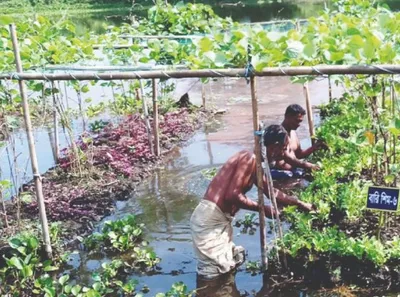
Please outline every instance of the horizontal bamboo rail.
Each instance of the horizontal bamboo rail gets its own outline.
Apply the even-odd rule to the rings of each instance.
[[[245,77],[246,69],[209,69],[205,70],[182,70],[160,71],[146,71],[124,72],[111,72],[71,73],[6,73],[0,74],[0,80],[46,80],[50,81],[73,80],[107,80],[142,79],[165,78],[192,78],[211,77],[215,78],[220,77]],[[268,76],[296,76],[307,75],[314,76],[364,74],[368,75],[379,74],[400,74],[400,65],[354,65],[350,66],[346,65],[323,65],[319,66],[282,67],[275,67],[265,68],[261,71],[255,72],[252,75],[261,77]]]
[[[166,65],[144,66],[67,66],[51,65],[45,66],[41,68],[31,68],[30,71],[39,70],[44,71],[48,70],[55,71],[109,71],[148,71],[155,70],[162,71],[179,70],[188,69],[186,65],[181,64],[177,65],[172,65],[168,66]]]

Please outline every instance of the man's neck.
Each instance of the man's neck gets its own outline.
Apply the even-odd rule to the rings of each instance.
[[[291,130],[285,122],[284,120],[282,123],[282,125],[289,134],[291,131]]]

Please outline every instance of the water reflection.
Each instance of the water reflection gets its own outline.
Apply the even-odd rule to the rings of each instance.
[[[212,280],[206,280],[197,274],[196,281],[196,287],[197,297],[208,297],[212,296],[217,297],[240,297],[241,295],[239,291],[236,286],[235,277],[235,273],[229,273],[227,274]]]

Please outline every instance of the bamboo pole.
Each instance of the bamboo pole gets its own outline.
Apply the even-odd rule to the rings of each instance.
[[[151,129],[149,120],[147,104],[145,99],[145,95],[144,91],[143,82],[142,80],[139,80],[141,95],[143,110],[144,115],[145,119],[145,124],[148,137],[149,145],[151,152],[154,156],[154,148],[152,142]]]
[[[160,150],[159,131],[159,115],[158,108],[157,95],[158,97],[157,90],[157,83],[156,79],[152,79],[152,86],[153,106],[153,121],[154,141],[154,149],[156,156],[160,156]]]
[[[396,114],[396,107],[395,109],[396,101],[396,96],[394,84],[393,79],[393,75],[392,78],[390,88],[390,97],[392,106],[392,110],[391,110],[393,118]],[[396,164],[397,161],[396,156],[396,141],[397,137],[393,135],[392,141],[393,149],[393,164]],[[397,177],[396,175],[393,184],[393,186],[396,186],[397,182]]]
[[[110,80],[133,79],[171,78],[198,78],[207,77],[211,78],[226,77],[245,77],[245,69],[206,69],[202,70],[184,70],[158,71],[114,72],[106,72],[100,73],[96,72],[74,73],[72,77],[70,73],[23,73],[19,72],[15,73],[0,73],[0,80],[8,79],[38,80]],[[364,66],[360,65],[328,65],[314,66],[282,67],[266,67],[262,71],[254,72],[254,76],[258,76],[262,77],[267,76],[289,76],[312,75],[314,76],[329,75],[373,74],[400,74],[400,65],[368,65]]]
[[[166,66],[168,65],[145,66],[71,66],[49,65],[45,66],[39,69],[45,71],[49,70],[54,71],[93,71],[144,71],[157,70],[161,71],[174,70],[186,70],[189,68],[185,65],[181,64],[180,65]],[[36,70],[36,67],[29,70]]]
[[[316,143],[315,142],[314,135],[315,137],[315,132],[313,120],[313,114],[310,99],[309,87],[308,83],[305,83],[303,87],[305,97],[306,101],[307,115],[309,127],[309,131],[311,139],[312,144]]]
[[[21,97],[27,136],[29,147],[31,161],[32,171],[34,179],[41,223],[43,239],[47,256],[50,258],[52,257],[52,250],[49,233],[47,218],[42,188],[42,183],[38,165],[35,146],[32,131],[32,127],[31,123],[29,106],[26,93],[26,87],[24,81],[19,80],[19,85]],[[13,45],[15,60],[17,72],[23,73],[22,65],[16,31],[15,25],[11,23],[10,27],[10,31]]]
[[[328,76],[328,86],[329,98],[329,102],[333,101],[332,100],[332,91],[331,78],[332,77]]]
[[[266,240],[265,217],[264,201],[263,182],[263,175],[261,162],[261,153],[260,136],[255,135],[254,138],[255,144],[256,166],[258,193],[259,215],[260,233],[261,255],[261,262],[263,273],[267,270],[268,266],[267,259]],[[255,77],[251,77],[251,93],[252,99],[253,121],[253,127],[254,131],[259,131],[259,117],[257,100],[256,85]]]
[[[52,86],[53,106],[53,114],[54,142],[54,154],[55,162],[58,163],[59,157],[59,143],[58,124],[58,118],[57,113],[55,91],[54,93],[55,85],[53,80],[52,82]]]

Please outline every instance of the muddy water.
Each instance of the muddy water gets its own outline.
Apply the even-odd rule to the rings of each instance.
[[[228,276],[215,283],[204,283],[196,278],[196,260],[193,252],[189,224],[191,213],[202,198],[210,181],[201,174],[202,170],[221,166],[228,158],[241,149],[248,149],[252,147],[251,108],[248,91],[249,87],[241,80],[225,80],[222,86],[212,83],[208,95],[218,107],[227,109],[227,113],[219,117],[211,124],[206,126],[192,138],[186,146],[175,150],[169,155],[169,159],[162,168],[158,168],[151,177],[145,180],[131,196],[129,200],[117,203],[117,212],[104,220],[115,219],[134,213],[146,226],[149,240],[156,253],[162,260],[157,271],[148,275],[132,275],[131,277],[139,280],[139,289],[146,285],[151,291],[144,296],[153,296],[158,292],[167,292],[174,282],[183,281],[190,290],[204,288],[199,291],[200,296],[338,296],[345,296],[339,292],[311,292],[290,290],[271,293],[271,288],[264,287],[261,275],[253,276],[244,270],[244,265],[233,275]],[[286,105],[295,102],[303,104],[302,91],[298,86],[293,86],[284,79],[261,79],[258,86],[260,111],[267,123],[280,122]],[[82,281],[89,281],[91,273],[100,269],[102,263],[111,260],[101,255],[89,256],[84,252],[74,255],[70,263],[73,268],[72,273],[78,274]],[[234,226],[234,243],[245,247],[248,261],[258,261],[260,257],[259,234],[257,229],[254,235],[240,233],[241,229]],[[312,94],[322,102],[328,99],[320,85],[312,85]],[[307,128],[304,124],[299,131],[305,146],[307,142]],[[266,237],[270,248],[275,236],[269,232]],[[254,187],[248,194],[249,198],[256,199],[257,193]],[[246,211],[239,211],[236,220],[245,218]],[[197,100],[196,90],[193,90],[193,101]],[[366,296],[363,292],[360,296]]]

